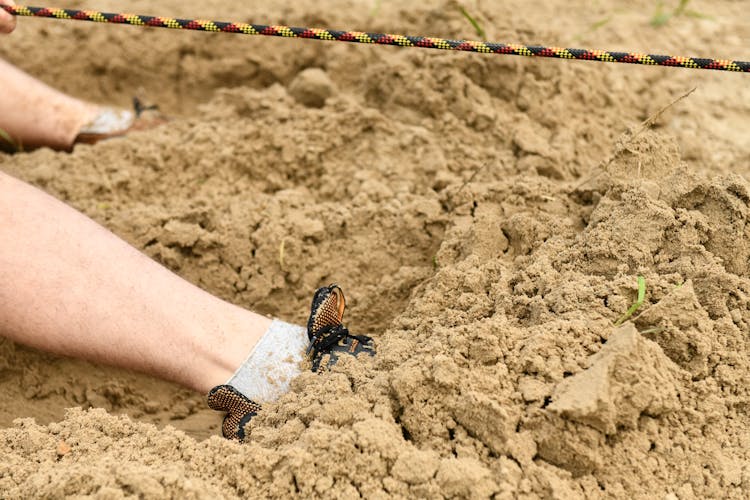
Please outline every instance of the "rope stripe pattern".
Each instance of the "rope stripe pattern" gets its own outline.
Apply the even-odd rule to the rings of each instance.
[[[496,43],[415,36],[362,32],[224,22],[194,19],[190,20],[118,13],[105,13],[96,11],[0,5],[6,11],[17,16],[40,17],[142,26],[215,32],[311,39],[346,42],[424,48],[492,54],[499,54],[619,63],[742,72],[750,72],[750,62],[719,59],[700,58],[580,49]]]

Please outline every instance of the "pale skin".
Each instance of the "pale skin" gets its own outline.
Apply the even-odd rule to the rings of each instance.
[[[65,150],[70,149],[80,129],[97,115],[99,107],[64,94],[33,78],[4,61],[0,60],[0,125],[0,129],[10,135],[14,142],[26,149],[44,146]],[[12,32],[16,25],[15,17],[0,9],[0,35]],[[14,1],[4,0],[0,3],[12,5]]]
[[[0,270],[0,336],[45,351],[144,372],[202,392],[227,381],[248,355],[271,324],[271,319],[223,301],[196,287],[150,259],[87,217],[43,192],[0,171]],[[58,92],[0,60],[0,127],[24,144],[69,150],[80,127],[90,120],[97,107]],[[0,33],[10,33],[15,26],[13,18],[0,10]]]

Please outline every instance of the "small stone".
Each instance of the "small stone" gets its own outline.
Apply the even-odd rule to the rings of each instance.
[[[644,413],[651,416],[657,416],[671,412],[678,407],[677,368],[666,356],[657,344],[642,337],[631,322],[627,322],[615,331],[601,350],[589,358],[590,366],[586,370],[564,380],[555,388],[552,404],[548,406],[548,410],[567,419],[586,424],[604,433],[611,435],[622,429],[636,429],[639,416]]]
[[[161,408],[161,406],[158,402],[152,401],[150,401],[145,403],[143,409],[145,413],[150,414],[154,414],[158,412]]]
[[[454,411],[454,418],[460,424],[472,435],[488,446],[489,449],[499,455],[508,453],[506,444],[509,436],[515,434],[516,419],[498,399],[484,393],[469,390],[458,399]]]
[[[436,480],[441,488],[443,494],[449,498],[453,497],[470,498],[491,498],[499,489],[493,478],[491,472],[478,461],[470,458],[448,458],[442,460],[436,475]]]
[[[182,420],[186,418],[190,415],[190,411],[187,406],[183,403],[179,403],[174,405],[171,409],[171,414],[170,418],[173,420]]]
[[[400,454],[395,463],[392,469],[392,473],[395,478],[408,484],[412,485],[424,483],[432,479],[438,469],[440,462],[440,458],[438,454],[432,451],[425,451],[413,449]]]
[[[164,225],[162,233],[159,238],[160,242],[166,246],[178,246],[184,248],[192,247],[200,238],[206,232],[198,224],[188,223],[175,220],[170,220]]]
[[[326,101],[334,92],[334,85],[328,76],[326,72],[319,68],[308,68],[299,73],[291,83],[288,89],[289,93],[299,102],[304,105],[310,107],[319,108],[324,106]]]
[[[525,402],[531,402],[543,400],[547,396],[549,395],[550,391],[547,386],[547,384],[537,379],[529,377],[524,377],[519,381],[518,388]]]
[[[321,495],[325,495],[329,493],[334,484],[332,477],[324,476],[317,479],[314,486],[317,493]]]
[[[432,365],[432,376],[436,383],[445,387],[454,387],[458,386],[460,379],[460,375],[459,368],[453,360],[445,355],[439,354],[434,359]]]
[[[59,441],[57,445],[56,452],[58,457],[62,457],[66,455],[71,452],[71,447],[64,441]]]

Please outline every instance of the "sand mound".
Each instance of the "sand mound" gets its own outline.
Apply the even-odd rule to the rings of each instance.
[[[0,339],[0,424],[0,489],[6,497],[83,495],[165,497],[389,496],[456,497],[747,496],[750,484],[747,402],[750,395],[750,185],[747,181],[746,101],[730,99],[748,92],[740,76],[414,51],[149,31],[137,33],[112,27],[23,23],[19,35],[2,42],[0,52],[69,91],[121,103],[138,91],[177,117],[171,126],[63,154],[42,151],[0,158],[0,168],[66,200],[187,279],[232,302],[290,320],[304,321],[311,290],[333,280],[343,285],[350,300],[349,327],[376,337],[379,356],[361,363],[345,359],[326,375],[302,374],[289,393],[253,420],[251,443],[240,445],[217,438],[219,417],[205,408],[201,396],[146,377],[44,355]],[[741,38],[740,6],[722,1],[727,13],[713,21],[679,18],[661,29],[649,27],[646,1],[598,8],[604,13],[619,12],[605,34],[562,14],[555,24],[538,12],[524,17],[507,7],[483,5],[478,14],[493,38],[618,48],[644,32],[642,49],[666,46],[680,52],[706,50],[718,29]],[[233,18],[265,12],[267,21],[472,37],[471,27],[450,2],[403,7],[384,2],[377,17],[369,17],[370,2],[327,0],[322,6],[290,9],[246,1]],[[226,18],[225,2],[165,2],[159,8],[175,15]],[[639,130],[637,124],[698,82],[697,92],[664,114],[653,129]],[[646,277],[647,299],[631,321],[613,325],[635,300],[638,275]],[[73,33],[62,54],[84,53],[64,68],[49,63],[61,56],[45,51]],[[18,58],[30,46],[39,46],[39,58]],[[137,0],[129,9],[152,12],[152,4]]]

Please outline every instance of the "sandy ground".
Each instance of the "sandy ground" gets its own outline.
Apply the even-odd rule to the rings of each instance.
[[[326,376],[302,375],[288,394],[254,420],[251,443],[241,445],[218,438],[220,417],[204,407],[203,396],[148,377],[46,355],[0,339],[0,498],[91,496],[102,498],[325,496],[517,497],[744,498],[750,494],[750,239],[749,88],[747,75],[189,33],[23,19],[17,33],[0,43],[0,55],[63,90],[104,103],[125,105],[137,94],[176,118],[170,126],[66,153],[44,151],[0,157],[0,169],[38,186],[76,207],[187,279],[236,304],[293,321],[304,322],[313,289],[336,280],[349,295],[348,325],[376,338],[379,355],[369,362],[342,362]],[[484,26],[490,40],[750,59],[744,1],[690,2],[710,19],[682,16],[652,27],[655,2],[554,1],[531,3],[463,2]],[[329,0],[299,7],[299,2],[135,0],[127,8],[138,13],[470,38],[477,36],[452,2],[405,3]],[[635,300],[639,274],[647,280],[646,300],[631,322],[613,325]],[[649,130],[639,124],[695,86],[695,92],[666,111]],[[84,7],[118,11],[121,3],[101,0]]]

